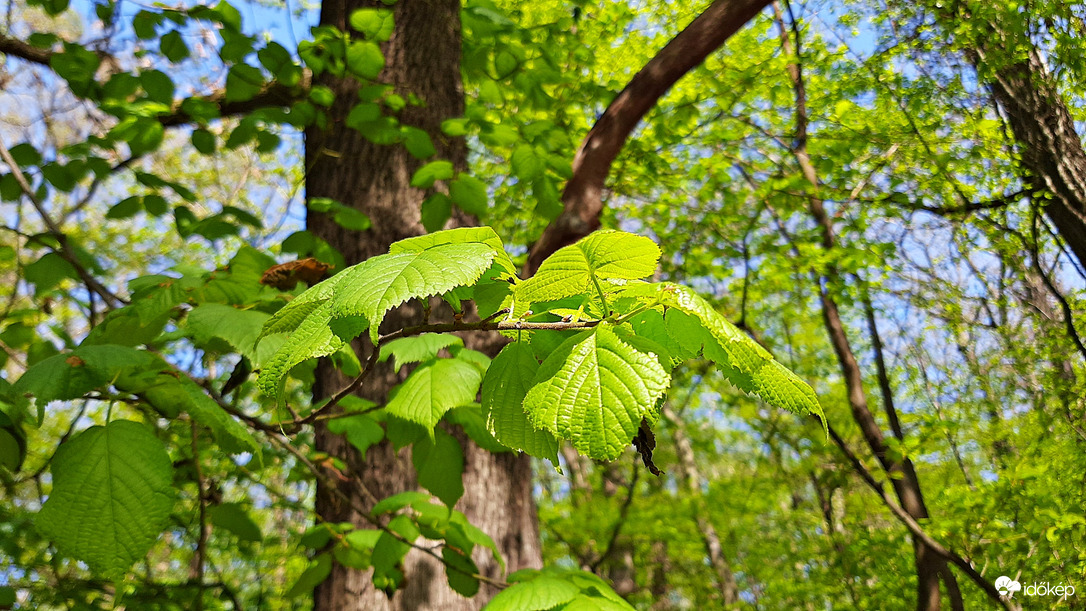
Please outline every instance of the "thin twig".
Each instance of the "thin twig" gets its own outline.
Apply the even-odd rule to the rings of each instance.
[[[44,224],[48,230],[57,240],[59,247],[52,249],[66,261],[71,264],[88,288],[102,296],[106,301],[124,305],[126,301],[110,291],[96,279],[90,273],[71,251],[67,237],[49,215],[44,206],[38,199],[22,171],[5,145],[0,140],[0,157],[9,166],[16,181],[26,196],[40,215]]]
[[[196,611],[202,611],[204,607],[204,582],[205,560],[207,540],[207,514],[205,484],[201,466],[198,445],[198,426],[194,419],[191,423],[191,447],[198,494],[198,502],[199,528],[194,560],[194,577],[198,591],[195,607]]]
[[[638,481],[640,474],[639,464],[635,460],[633,464],[633,472],[626,496],[620,509],[619,516],[615,524],[608,542],[603,552],[599,555],[597,559],[590,564],[590,571],[595,572],[602,563],[612,554],[617,540],[626,521]]]

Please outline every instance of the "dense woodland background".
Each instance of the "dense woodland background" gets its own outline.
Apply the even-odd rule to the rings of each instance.
[[[1086,607],[1086,151],[1086,7],[1070,0],[970,1],[663,2],[450,0],[219,3],[214,6],[8,0],[0,31],[0,438],[0,609],[276,609],[479,609],[522,567],[556,566],[593,571],[637,609],[952,609]],[[455,507],[495,540],[509,573],[480,546],[473,556],[484,583],[471,599],[449,590],[439,562],[415,549],[407,554],[402,589],[390,598],[346,556],[322,554],[345,539],[321,524],[356,523],[379,500],[417,485],[412,452],[377,437],[285,412],[250,379],[228,395],[223,383],[266,355],[237,348],[229,332],[192,319],[207,304],[243,305],[266,316],[285,301],[256,279],[273,264],[313,256],[339,269],[382,252],[401,237],[475,223],[493,226],[518,264],[532,271],[547,254],[600,226],[650,236],[664,252],[658,278],[690,285],[815,389],[829,425],[770,406],[735,389],[716,368],[693,359],[677,371],[657,424],[654,477],[631,449],[614,463],[595,462],[564,446],[560,466],[480,446],[470,411],[443,425],[463,451],[464,494]],[[144,421],[169,450],[176,496],[162,535],[128,570],[109,575],[71,559],[36,521],[54,483],[50,464],[60,444],[110,417]],[[87,336],[150,348],[222,403],[259,445],[239,448],[180,399],[171,419],[124,388],[99,389],[49,405],[39,426],[23,413],[14,385],[31,366],[90,341]],[[304,407],[344,386],[340,356],[297,367],[287,388],[290,405]],[[187,279],[191,292],[134,323],[109,312],[162,279],[130,282],[154,274]],[[1024,584],[1074,585],[1075,594],[1000,598],[994,582],[1004,574]],[[359,394],[379,405],[405,374],[383,364]],[[695,19],[715,20],[701,42],[674,38]],[[423,315],[417,304],[389,315],[390,328],[411,324]],[[475,333],[467,346],[494,356],[501,340]],[[420,166],[446,159],[435,180],[412,183]],[[332,26],[366,43],[349,49]],[[574,608],[562,598],[529,608]]]

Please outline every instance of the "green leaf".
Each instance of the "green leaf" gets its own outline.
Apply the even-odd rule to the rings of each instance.
[[[177,63],[186,59],[190,56],[190,52],[180,33],[176,29],[164,34],[160,41],[160,51],[170,62]]]
[[[464,211],[476,216],[484,214],[487,209],[487,189],[485,183],[477,178],[466,174],[461,174],[449,184],[449,197]]]
[[[523,406],[524,398],[531,387],[539,366],[530,347],[521,341],[506,345],[493,361],[488,369],[482,385],[481,405],[485,415],[488,429],[500,443],[511,448],[526,452],[531,455],[550,460],[553,465],[558,465],[557,451],[559,443],[549,431],[534,428]]]
[[[225,304],[207,303],[196,307],[186,316],[186,324],[193,338],[200,342],[209,342],[215,338],[225,340],[234,350],[256,362],[262,362],[267,355],[258,354],[256,343],[264,325],[271,317],[260,311],[239,309]]]
[[[488,611],[543,611],[553,609],[574,599],[580,592],[580,588],[566,580],[543,574],[533,579],[514,584],[498,593],[487,605],[484,609]]]
[[[285,598],[290,599],[309,594],[314,588],[325,580],[330,575],[332,567],[332,558],[330,554],[325,553],[317,556],[300,576],[286,593]]]
[[[373,341],[377,340],[381,323],[387,311],[414,298],[422,298],[446,292],[460,286],[473,284],[490,265],[494,257],[493,249],[481,244],[466,243],[441,245],[422,251],[383,255],[371,258],[341,273],[344,277],[331,301],[331,314],[337,317],[356,315],[364,317],[371,322],[370,334]]]
[[[436,150],[428,133],[418,128],[409,126],[404,126],[402,130],[404,146],[413,157],[421,160],[429,158],[436,154]]]
[[[245,64],[238,64],[231,67],[226,77],[225,99],[229,102],[234,101],[238,102],[250,100],[260,92],[264,85],[264,77],[260,70],[253,66]]]
[[[425,164],[414,173],[410,181],[410,186],[423,189],[427,189],[433,186],[437,180],[448,180],[454,177],[454,169],[452,163],[446,160],[437,160]]]
[[[227,503],[218,505],[214,505],[208,508],[208,515],[212,525],[227,530],[241,541],[254,542],[260,542],[263,538],[259,527],[245,510],[238,503]]]
[[[446,413],[445,419],[448,423],[460,425],[471,440],[481,448],[493,453],[502,453],[511,451],[508,447],[498,442],[488,429],[486,418],[478,404],[459,406]]]
[[[380,48],[376,43],[369,41],[354,41],[348,46],[346,60],[347,68],[354,74],[362,78],[372,80],[379,76],[385,65],[385,58]]]
[[[179,384],[186,400],[182,408],[189,413],[193,420],[209,428],[224,452],[231,454],[250,453],[259,459],[261,455],[261,446],[248,427],[240,423],[229,414],[199,386],[187,378],[183,378]]]
[[[202,154],[209,155],[215,152],[217,144],[215,135],[205,129],[201,128],[193,131],[191,139],[193,146]]]
[[[344,339],[333,332],[330,326],[332,319],[331,313],[333,304],[326,300],[311,311],[278,350],[262,367],[259,378],[259,386],[266,395],[271,396],[277,395],[283,379],[293,367],[306,360],[330,355],[338,351],[345,343]],[[345,334],[349,331],[357,335],[364,331],[368,325],[365,318],[356,316],[343,317],[339,330]]]
[[[422,441],[413,444],[412,462],[416,471],[419,485],[428,490],[449,507],[453,507],[464,492],[462,477],[464,465],[464,458],[462,448],[455,438],[439,428],[435,434],[432,442]]]
[[[440,350],[454,346],[463,346],[463,340],[458,336],[446,333],[425,333],[415,336],[400,338],[382,345],[380,358],[382,362],[393,356],[395,360],[395,365],[397,369],[407,364],[420,362],[429,360],[437,356]]]
[[[175,88],[172,79],[164,73],[158,70],[146,70],[141,72],[139,77],[141,84],[149,99],[168,105],[173,103],[173,97]]]
[[[11,473],[17,472],[21,467],[26,455],[26,436],[21,425],[11,419],[8,414],[0,409],[0,469],[5,469]]]
[[[813,389],[778,362],[763,348],[716,311],[712,306],[691,289],[670,282],[648,286],[648,291],[656,290],[656,300],[663,305],[679,310],[695,317],[700,321],[705,332],[692,336],[689,325],[684,325],[684,330],[677,340],[694,349],[700,344],[703,348],[704,356],[723,368],[729,380],[741,390],[756,395],[772,405],[798,413],[816,414],[825,422],[822,410]],[[638,287],[637,292],[645,293],[646,289]],[[672,324],[668,330],[680,328]]]
[[[363,34],[369,39],[379,42],[386,42],[390,37],[394,28],[394,16],[392,11],[385,9],[363,8],[352,12],[349,21],[350,27]]]
[[[375,517],[383,514],[396,512],[405,507],[420,503],[429,502],[431,497],[424,493],[417,491],[405,491],[383,499],[373,506],[372,513]]]
[[[513,173],[519,180],[526,181],[531,181],[540,175],[543,169],[543,161],[531,145],[527,144],[521,144],[512,153],[510,160]]]
[[[23,271],[24,280],[35,285],[35,296],[41,296],[58,286],[64,279],[78,279],[79,275],[74,267],[66,260],[56,253],[47,253],[36,261],[26,266]]]
[[[136,309],[131,307],[126,307],[109,312],[104,319],[91,330],[81,344],[83,346],[113,344],[133,347],[150,343],[159,336],[171,318],[168,310],[154,317],[142,317]]]
[[[336,210],[333,216],[333,221],[339,226],[349,230],[358,231],[364,231],[368,229],[372,226],[371,220],[367,215],[356,209],[344,206]]]
[[[442,549],[442,558],[444,562],[448,581],[450,588],[463,596],[470,598],[477,594],[479,589],[479,580],[473,576],[479,573],[478,568],[469,556],[445,545]]]
[[[90,91],[97,71],[101,61],[97,54],[81,45],[75,44],[65,44],[63,52],[52,55],[50,59],[50,67],[62,78],[68,81],[69,85],[76,95],[87,95]]]
[[[571,442],[575,448],[594,459],[613,460],[631,443],[643,418],[650,416],[656,410],[656,403],[666,390],[670,381],[668,373],[653,356],[639,352],[619,339],[607,324],[601,324],[568,340],[540,366],[534,379],[534,385],[527,393],[523,405],[533,424]]]
[[[516,267],[504,249],[504,245],[500,238],[491,227],[465,227],[436,232],[421,236],[401,240],[392,244],[390,248],[390,253],[395,254],[407,252],[420,252],[444,244],[483,244],[490,248],[495,255],[495,262],[512,277],[516,277]]]
[[[51,463],[53,487],[36,520],[37,526],[54,541],[61,552],[83,561],[95,571],[117,578],[146,553],[168,523],[175,496],[172,478],[172,461],[161,443],[143,424],[119,419],[104,426],[94,426],[61,445]]]
[[[660,254],[659,248],[648,238],[618,231],[598,231],[572,245],[560,249],[545,260],[533,277],[517,286],[514,293],[517,300],[524,304],[555,300],[584,293],[589,290],[593,278],[627,280],[643,278],[652,275],[655,271]]]
[[[437,232],[443,228],[451,216],[452,210],[452,201],[443,193],[435,191],[427,196],[421,205],[421,221],[425,229],[429,232]]]
[[[79,347],[70,353],[53,356],[30,367],[13,385],[15,393],[34,395],[40,412],[50,401],[76,399],[95,389],[108,385],[124,372],[148,368],[155,362],[151,354],[130,347],[113,345],[92,345]]]
[[[338,287],[347,276],[342,273],[336,275],[313,286],[291,300],[266,321],[258,338],[262,338],[275,333],[281,333],[293,331],[314,311],[330,299]]]
[[[364,460],[368,448],[384,440],[385,432],[379,423],[368,415],[361,414],[352,416],[338,417],[327,421],[327,428],[332,433],[345,435],[348,440],[359,452]]]
[[[474,402],[482,376],[478,368],[467,362],[457,359],[436,359],[415,369],[405,381],[391,392],[386,411],[390,414],[421,425],[429,431],[431,439],[434,439],[434,428],[446,412],[453,408]]]

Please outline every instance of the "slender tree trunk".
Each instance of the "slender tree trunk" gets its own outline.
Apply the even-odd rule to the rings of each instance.
[[[844,286],[842,277],[834,265],[828,265],[824,273],[813,276],[820,300],[824,324],[841,369],[853,418],[868,446],[888,475],[901,506],[912,518],[918,520],[928,518],[928,513],[914,466],[908,458],[898,461],[890,457],[883,432],[869,406],[863,383],[862,372],[847,335],[836,300],[832,297],[831,288]],[[791,152],[805,179],[812,185],[808,198],[808,212],[820,230],[822,246],[827,252],[835,248],[836,240],[832,222],[818,193],[820,181],[807,149],[808,124],[805,87],[800,56],[799,31],[793,17],[791,34],[796,37],[794,52],[789,31],[778,4],[774,1],[773,8],[780,31],[781,46],[785,54],[794,57],[787,70],[795,92],[795,117],[796,125]],[[954,610],[961,608],[961,597],[952,573],[948,570],[946,561],[914,536],[913,543],[918,582],[917,611],[935,611],[941,608],[940,578],[945,580]],[[890,395],[885,405],[892,423],[897,421]]]
[[[684,431],[681,422],[670,405],[665,403],[662,409],[662,415],[672,426],[672,432],[680,473],[685,485],[695,500],[695,524],[704,544],[709,561],[717,578],[717,585],[724,606],[733,606],[739,603],[739,590],[730,564],[725,556],[720,538],[708,515],[700,486],[702,478],[697,466],[692,446]]]
[[[307,198],[329,197],[368,214],[373,226],[362,233],[344,229],[322,214],[309,212],[308,229],[341,251],[349,265],[385,252],[393,241],[423,233],[419,211],[424,192],[409,186],[410,177],[420,164],[400,146],[376,146],[343,124],[347,113],[357,100],[357,81],[324,77],[319,81],[337,94],[325,129],[313,128],[306,131]],[[441,137],[440,121],[463,114],[463,99],[460,68],[460,6],[458,0],[402,0],[394,5],[396,30],[385,47],[386,67],[380,78],[406,99],[416,95],[423,104],[406,106],[399,116],[401,123],[418,127],[430,133],[440,157],[451,161],[459,170],[466,167],[465,141]],[[501,549],[510,570],[541,564],[537,521],[531,493],[531,467],[527,457],[486,452],[457,434],[465,452],[464,495],[456,508],[491,536]],[[315,589],[315,610],[478,609],[496,592],[484,583],[477,597],[467,600],[447,587],[444,566],[413,550],[405,561],[406,584],[391,600],[372,586],[369,573],[335,566],[329,578]],[[315,449],[343,459],[348,467],[338,489],[364,508],[390,495],[417,487],[408,449],[397,452],[388,442],[369,449],[365,462],[343,438],[317,426]],[[318,484],[315,509],[321,521],[365,523],[334,492]],[[347,20],[352,10],[384,4],[359,0],[325,0],[320,22],[349,32]],[[389,390],[403,378],[388,367],[379,367],[359,394],[382,404]],[[343,386],[346,380],[325,361],[317,367],[314,400],[325,397]],[[405,306],[390,313],[385,324],[390,328],[421,320],[419,309]],[[499,576],[499,567],[479,549],[474,557],[483,575]]]

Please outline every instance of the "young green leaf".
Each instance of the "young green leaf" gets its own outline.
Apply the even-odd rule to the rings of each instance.
[[[382,362],[393,356],[395,365],[398,369],[407,364],[429,360],[437,356],[440,350],[454,346],[463,346],[463,340],[457,336],[446,333],[425,333],[419,335],[397,339],[382,345],[380,358]]]
[[[267,396],[275,396],[278,392],[283,379],[291,368],[306,360],[332,354],[344,346],[345,341],[330,329],[332,305],[331,301],[326,301],[315,308],[301,323],[273,356],[264,364],[259,377],[260,388]],[[346,327],[357,334],[363,332],[368,325],[365,318],[355,316],[345,320]]]
[[[423,251],[444,244],[483,244],[489,247],[494,253],[494,262],[512,277],[516,277],[516,266],[504,249],[504,245],[500,238],[491,227],[466,227],[434,232],[426,235],[409,238],[393,243],[390,248],[390,254],[394,254]]]
[[[608,325],[603,324],[572,337],[543,362],[536,374],[533,387],[527,393],[523,405],[534,425],[571,441],[575,448],[592,458],[613,460],[631,443],[643,418],[653,416],[657,401],[667,389],[670,381],[669,374],[654,356],[640,352],[619,339]]]
[[[560,249],[545,260],[533,277],[517,286],[514,293],[517,300],[527,303],[535,303],[555,300],[586,293],[594,280],[605,280],[609,279],[626,280],[643,278],[654,274],[660,255],[659,247],[648,238],[618,231],[598,231],[574,244]]]
[[[441,244],[422,251],[383,255],[371,258],[360,264],[342,272],[344,278],[331,300],[331,314],[336,317],[363,316],[371,323],[370,331],[371,339],[376,343],[380,325],[387,311],[414,298],[422,298],[446,292],[456,287],[473,284],[490,265],[494,257],[493,250],[482,243]]]
[[[386,410],[390,414],[421,425],[429,431],[432,440],[434,437],[434,427],[444,414],[452,408],[474,402],[482,376],[478,368],[468,362],[458,359],[438,359],[416,368],[407,379],[392,391]]]
[[[580,592],[580,588],[566,580],[550,575],[542,574],[535,578],[517,583],[498,593],[485,607],[485,611],[542,611],[556,608],[574,599]]]
[[[61,445],[51,463],[53,485],[49,497],[37,517],[37,526],[55,542],[60,551],[84,562],[94,570],[115,578],[120,576],[137,560],[144,556],[168,522],[176,494],[172,479],[172,462],[161,442],[143,425],[132,421],[116,420],[105,426],[94,426]]]
[[[413,447],[412,462],[417,474],[419,485],[431,492],[450,508],[454,506],[464,492],[462,477],[464,464],[463,450],[456,439],[441,429],[436,429],[432,443],[425,440],[414,443]]]
[[[521,341],[506,345],[493,361],[488,369],[482,385],[481,403],[488,429],[500,443],[513,449],[523,451],[533,456],[545,458],[558,465],[557,452],[559,444],[551,432],[533,427],[523,406],[525,396],[531,387],[539,365],[530,347]]]
[[[798,413],[810,413],[822,417],[823,413],[813,390],[795,374],[773,359],[772,355],[721,315],[707,302],[690,288],[670,283],[657,284],[657,299],[659,303],[695,317],[703,325],[700,333],[685,321],[669,325],[669,331],[677,334],[676,340],[692,349],[701,344],[704,356],[723,368],[727,378],[741,390],[756,395],[771,405]]]
[[[183,408],[195,421],[208,427],[225,453],[236,454],[247,452],[258,458],[261,456],[261,446],[250,430],[232,417],[200,387],[189,379],[185,378],[180,381],[181,390],[186,400]]]
[[[260,336],[263,326],[269,319],[269,315],[255,310],[244,310],[222,304],[209,303],[196,306],[186,317],[187,326],[193,338],[201,342],[207,342],[215,338],[224,340],[239,353],[257,362],[262,360],[257,354],[256,340]]]

